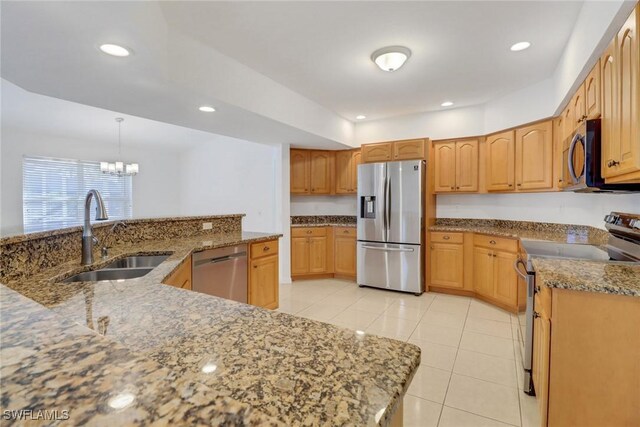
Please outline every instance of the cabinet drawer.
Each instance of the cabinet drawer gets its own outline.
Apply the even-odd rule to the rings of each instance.
[[[478,234],[474,234],[474,245],[483,247],[491,249],[497,249],[516,253],[518,250],[518,241],[514,239],[502,238],[494,236],[488,235]]]
[[[295,227],[290,230],[292,230],[292,237],[306,237],[327,236],[327,227]]]
[[[431,232],[431,242],[454,243],[463,243],[463,233],[453,232]]]
[[[251,259],[259,258],[270,255],[274,255],[278,254],[278,250],[279,246],[278,244],[278,240],[271,240],[273,241],[260,242],[252,243],[250,247],[250,255]]]
[[[534,309],[542,318],[546,319],[550,319],[551,315],[551,289],[545,286],[536,285],[536,292],[534,302]]]
[[[356,227],[336,227],[335,226],[334,231],[336,237],[341,236],[345,236],[356,237],[357,232]]]

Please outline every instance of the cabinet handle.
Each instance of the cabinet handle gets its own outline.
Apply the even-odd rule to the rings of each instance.
[[[267,246],[266,245],[263,249],[263,251],[268,251],[271,249]]]
[[[521,186],[523,184],[519,183],[518,182],[517,186]]]
[[[445,240],[449,240],[451,238],[448,236],[443,236],[444,241]]]
[[[513,184],[508,184],[509,187],[513,187]]]
[[[497,244],[496,243],[496,241],[494,240],[490,240],[490,242],[489,243],[493,245]]]
[[[453,186],[451,186],[451,189],[453,190],[456,188]]]
[[[496,254],[492,254],[492,257],[497,257],[497,255]]]
[[[620,162],[615,160],[609,160],[607,164],[608,167],[613,167],[620,164]]]
[[[344,230],[343,232],[344,234],[348,234],[349,232],[349,230]]]
[[[305,232],[308,234],[311,234],[312,232],[313,231],[309,230]]]
[[[540,286],[536,286],[534,290],[536,294],[537,293],[540,293],[541,289],[540,290]]]
[[[539,313],[534,311],[533,316],[535,318],[540,318],[541,316]]]

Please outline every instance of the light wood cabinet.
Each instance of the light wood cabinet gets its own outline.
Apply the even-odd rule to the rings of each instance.
[[[352,278],[356,277],[356,227],[336,227],[334,230],[334,266],[335,274]]]
[[[249,284],[249,304],[269,309],[277,309],[279,305],[279,264],[277,255],[274,255],[256,259],[250,261]]]
[[[486,300],[508,310],[515,312],[518,308],[518,277],[513,266],[517,258],[518,240],[502,238],[487,235],[475,234],[474,239],[474,261],[473,278],[475,292]]]
[[[585,91],[585,87],[584,82],[574,94],[571,101],[571,109],[572,115],[571,130],[573,131],[587,118],[586,111]]]
[[[328,249],[326,236],[309,237],[309,273],[325,273],[327,270],[327,251]]]
[[[400,160],[423,159],[425,156],[425,139],[416,139],[414,140],[410,140],[398,141],[393,143],[393,160]]]
[[[357,167],[360,163],[361,155],[359,148],[358,150],[349,150],[337,151],[335,154],[335,194],[357,194]]]
[[[602,99],[602,172],[606,182],[612,183],[619,182],[640,182],[640,51],[640,44],[637,31],[640,24],[640,6],[637,6],[620,30],[612,43],[607,49],[601,59]]]
[[[495,281],[493,298],[497,301],[502,303],[510,307],[517,308],[518,276],[514,269],[514,264],[517,259],[517,255],[513,253],[501,251],[495,251],[493,259],[494,263],[494,267]]]
[[[192,290],[192,268],[191,255],[185,260],[184,260],[176,270],[170,275],[164,279],[163,283],[172,286],[183,289]]]
[[[546,426],[548,417],[548,401],[549,379],[549,370],[551,335],[551,323],[548,318],[536,317],[534,320],[534,325],[532,370],[532,374],[540,416],[541,426]]]
[[[434,143],[435,159],[435,169],[434,192],[473,192],[478,191],[478,172],[479,150],[479,141],[475,139],[450,142],[440,142]]]
[[[368,144],[362,145],[361,149],[362,153],[362,159],[363,163],[380,162],[392,161],[393,152],[392,145],[391,141],[386,143],[382,143]]]
[[[493,255],[491,251],[482,247],[474,246],[473,270],[474,290],[477,294],[490,298],[493,296]]]
[[[587,77],[584,83],[585,93],[585,101],[586,115],[588,119],[594,119],[600,117],[601,111],[601,103],[600,62],[598,61]]]
[[[290,190],[291,194],[308,194],[310,191],[310,150],[298,150],[292,149],[290,152]]]
[[[487,191],[511,191],[515,189],[514,185],[515,179],[515,158],[514,154],[515,148],[513,131],[508,131],[488,136],[486,142],[486,185]]]
[[[517,129],[515,135],[515,159],[517,191],[551,189],[553,186],[553,125],[551,120]]]
[[[293,277],[309,275],[319,275],[333,273],[333,233],[331,227],[295,227],[291,229],[291,268]]]
[[[432,242],[430,247],[431,251],[431,267],[430,282],[431,286],[459,289],[464,289],[464,247],[462,242],[458,243],[454,241],[454,243]]]
[[[332,189],[333,163],[333,153],[329,151],[311,151],[310,158],[310,186],[311,194],[330,194]]]
[[[297,237],[293,236],[291,239],[291,272],[293,276],[307,274],[309,273],[310,258],[309,253],[309,244],[308,237]]]

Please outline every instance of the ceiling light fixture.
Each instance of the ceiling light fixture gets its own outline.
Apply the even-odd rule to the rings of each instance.
[[[521,51],[526,49],[530,47],[532,43],[525,41],[522,42],[519,42],[512,45],[510,49],[512,51]]]
[[[130,51],[126,48],[118,45],[112,44],[103,44],[99,47],[102,52],[110,55],[118,57],[126,57],[130,55]]]
[[[101,172],[105,174],[120,176],[132,176],[136,175],[139,171],[139,167],[138,163],[126,163],[122,161],[117,161],[113,162],[100,162]],[[121,123],[125,120],[119,117],[114,120],[118,123],[118,157],[121,157]]]
[[[356,118],[357,120],[361,120],[366,119],[366,116],[364,115],[357,115]]]
[[[199,110],[203,112],[214,112],[216,111],[214,107],[204,105],[199,107]]]
[[[453,105],[454,103],[450,101],[446,101],[441,104],[442,107],[449,107]]]
[[[384,71],[391,72],[395,71],[402,67],[406,61],[411,56],[411,52],[408,48],[401,46],[389,46],[377,50],[372,54],[371,59],[378,67]]]

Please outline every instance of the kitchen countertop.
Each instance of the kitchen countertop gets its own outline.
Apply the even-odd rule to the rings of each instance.
[[[280,235],[238,232],[216,237],[148,241],[133,245],[123,245],[112,249],[113,258],[95,263],[96,268],[129,254],[174,253],[145,277],[121,281],[59,283],[60,279],[86,268],[72,264],[49,269],[22,281],[7,285],[48,308],[66,322],[73,321],[88,337],[69,342],[69,357],[81,359],[79,352],[90,360],[100,361],[107,356],[102,350],[83,346],[84,340],[98,338],[91,328],[104,335],[103,341],[141,359],[141,390],[146,390],[144,363],[152,363],[165,369],[157,376],[166,380],[163,387],[178,388],[184,383],[202,385],[204,392],[229,399],[229,405],[249,405],[246,421],[262,417],[289,425],[352,424],[387,424],[394,414],[420,362],[420,349],[414,345],[366,334],[315,321],[160,284],[191,252],[247,242],[270,240]],[[66,374],[55,354],[51,354],[45,369],[54,381],[92,381],[92,377],[80,378]],[[190,413],[204,404],[201,398],[195,403],[186,397],[184,401],[172,401],[179,411]],[[207,409],[216,417],[228,416],[218,412],[214,401],[205,401],[214,405]],[[27,327],[16,332],[18,340],[32,333]],[[28,388],[23,392],[36,397],[42,391]],[[34,323],[33,328],[53,328],[47,324]],[[164,411],[163,407],[151,407],[147,410]],[[25,400],[18,400],[18,406],[25,407]],[[243,417],[245,413],[239,408],[235,413]],[[148,417],[153,418],[160,414],[152,412]]]
[[[469,232],[485,234],[511,238],[541,240],[567,243],[605,245],[607,240],[603,239],[601,235],[592,233],[579,229],[556,229],[552,228],[542,229],[526,229],[514,227],[509,227],[473,225],[436,225],[429,227],[429,231],[444,232]]]
[[[340,227],[350,227],[354,228],[358,225],[354,223],[315,223],[313,224],[291,224],[292,229],[293,228],[298,228],[319,227],[325,227],[329,226]]]

